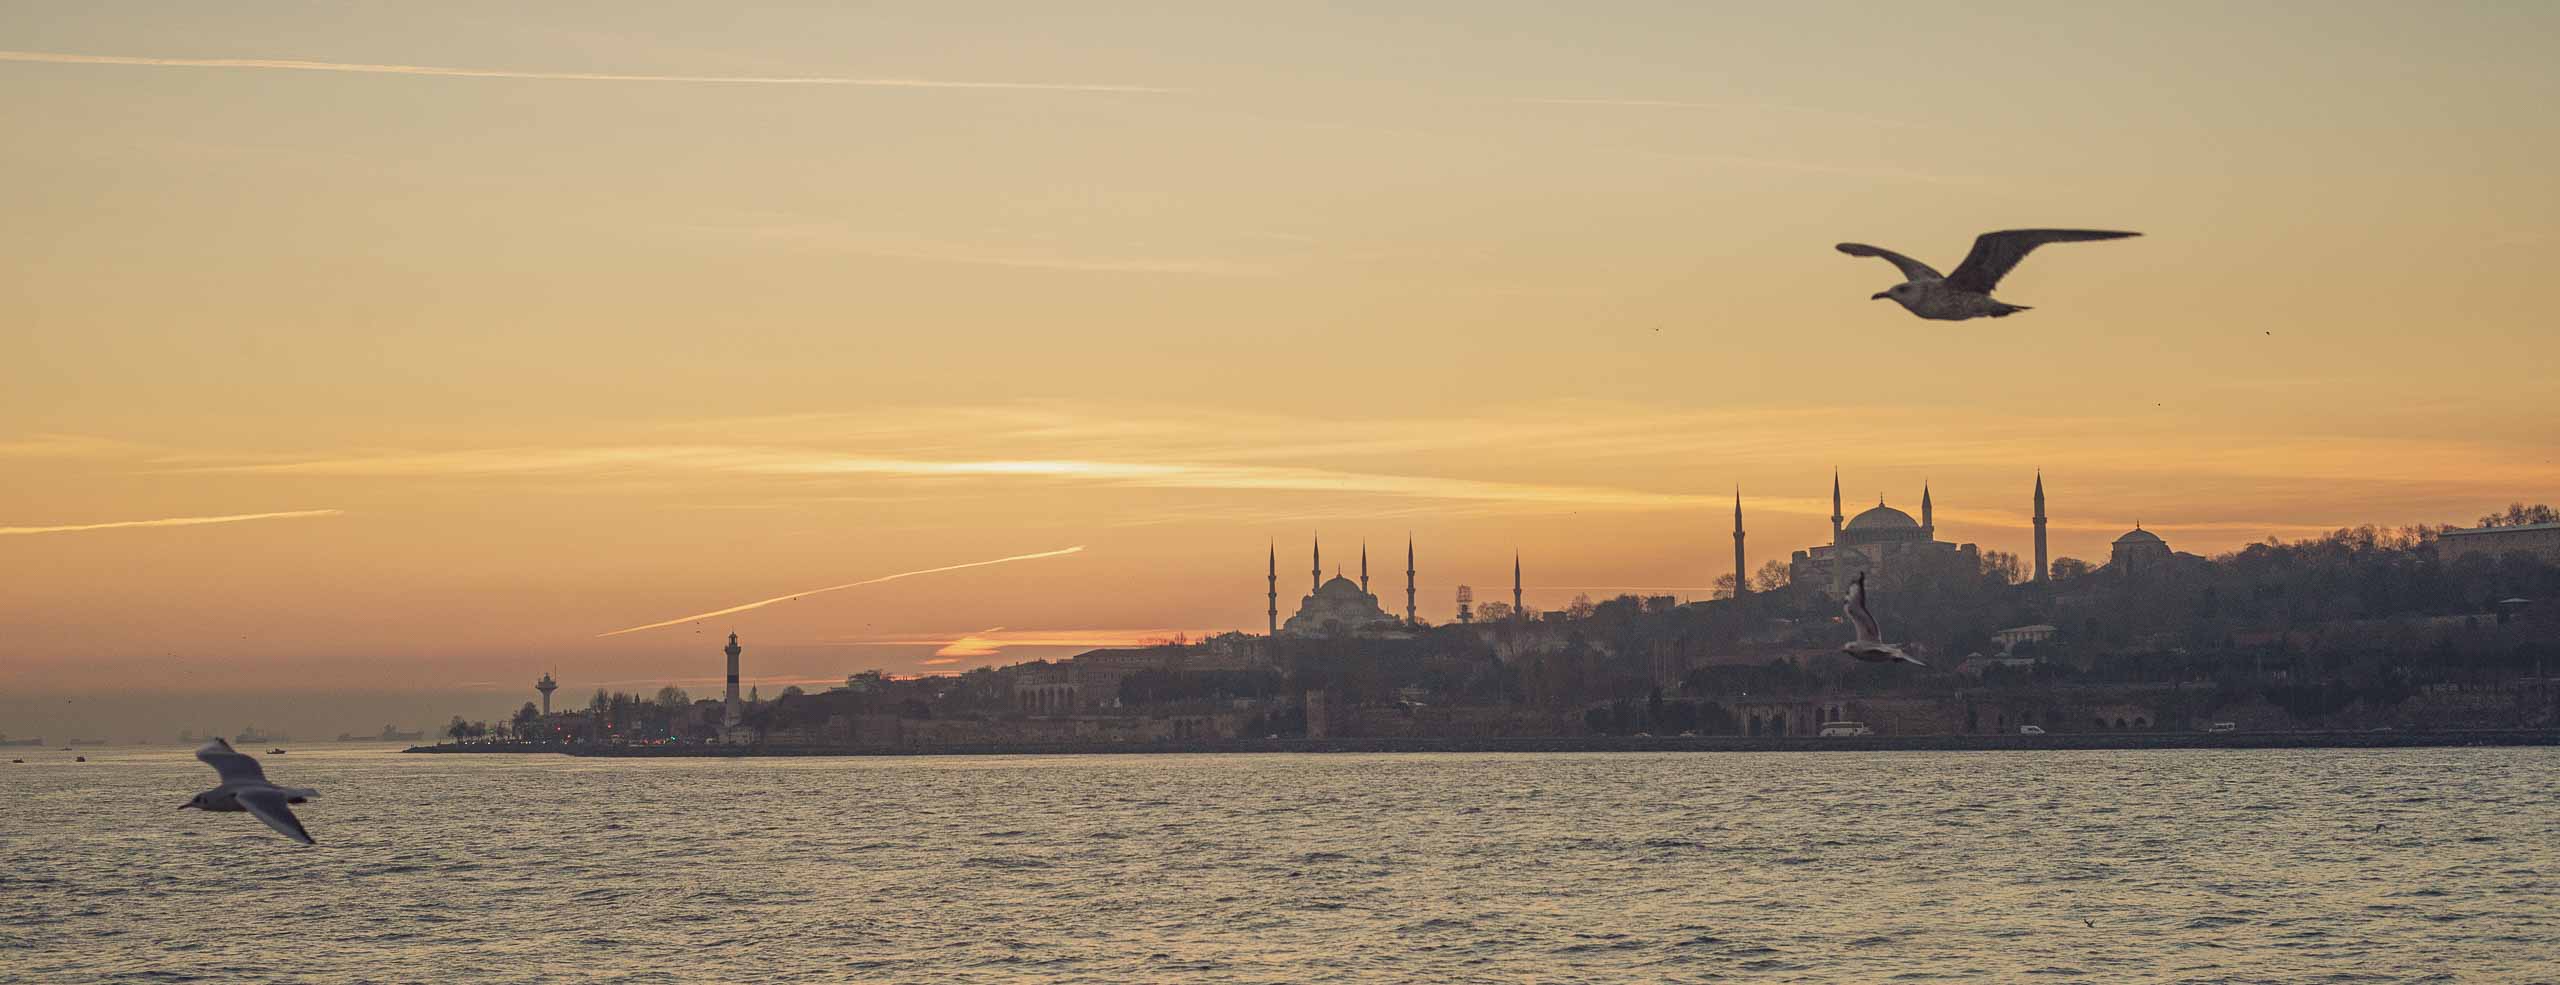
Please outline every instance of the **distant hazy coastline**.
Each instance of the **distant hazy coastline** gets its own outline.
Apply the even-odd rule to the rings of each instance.
[[[1288,753],[1921,751],[2387,748],[2560,745],[2560,729],[2490,729],[2369,732],[2105,733],[2022,735],[1811,737],[1675,737],[1609,736],[1424,738],[1402,737],[1189,741],[1162,743],[1034,743],[877,747],[766,745],[686,745],[634,746],[503,743],[440,744],[407,748],[412,753],[510,754],[537,753],[609,757],[718,757],[787,756],[1211,754]]]

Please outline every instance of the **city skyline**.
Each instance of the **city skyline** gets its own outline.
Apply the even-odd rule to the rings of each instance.
[[[1529,559],[1531,605],[1654,588],[1699,596],[1729,565],[1734,488],[1749,512],[1752,567],[1825,540],[1833,468],[1852,503],[1932,489],[1949,538],[2030,557],[2029,485],[2040,468],[2051,496],[2050,555],[2098,561],[2137,520],[2197,554],[2358,524],[2455,523],[2560,490],[2539,271],[2560,207],[2541,166],[2559,151],[2543,9],[2344,7],[2312,36],[2278,11],[1954,13],[1924,24],[1835,7],[1740,12],[1633,3],[1608,17],[1425,4],[1409,17],[1302,11],[1083,16],[1012,5],[1000,19],[886,8],[739,19],[636,3],[602,26],[561,11],[494,9],[448,19],[391,11],[49,9],[14,23],[0,65],[22,123],[0,145],[0,189],[15,219],[0,298],[0,465],[29,479],[0,488],[0,692],[76,700],[119,690],[384,693],[530,680],[694,681],[703,675],[692,625],[596,635],[774,597],[734,623],[776,678],[943,671],[1154,635],[1263,627],[1266,543],[1417,541],[1422,617],[1446,622],[1457,584],[1495,592],[1515,551]],[[1984,228],[2138,228],[2145,236],[2021,266],[2000,297],[2037,309],[1994,322],[1922,323],[1868,299],[1891,271],[1832,249],[1858,240],[1949,258]],[[1075,546],[1084,552],[791,599],[792,591]],[[1960,37],[2015,59],[1998,77],[1936,58],[1920,39]]]

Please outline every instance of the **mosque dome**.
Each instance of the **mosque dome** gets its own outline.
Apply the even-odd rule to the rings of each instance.
[[[1854,531],[1888,531],[1917,530],[1919,525],[1909,514],[1881,504],[1863,512],[1848,522],[1846,529]]]
[[[2138,544],[2161,544],[2165,546],[2165,541],[2155,534],[2138,527],[2116,539],[2114,543],[2119,545]]]
[[[1356,582],[1344,576],[1338,575],[1319,586],[1315,593],[1317,597],[1332,600],[1357,601],[1371,601],[1374,605],[1374,597],[1363,591]]]

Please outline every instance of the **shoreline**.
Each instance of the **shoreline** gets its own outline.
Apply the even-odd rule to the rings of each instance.
[[[1667,737],[1621,736],[1268,739],[1209,740],[1160,743],[999,743],[935,746],[862,747],[765,745],[602,746],[516,743],[443,744],[407,747],[403,752],[426,754],[551,754],[590,757],[711,758],[798,756],[981,756],[1179,754],[1693,752],[1702,753],[1804,752],[2234,749],[2351,749],[2560,746],[2560,729],[2449,729],[2378,732],[2079,733],[2004,735],[1816,737]]]

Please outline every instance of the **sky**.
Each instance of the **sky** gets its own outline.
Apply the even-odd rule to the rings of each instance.
[[[1911,511],[1927,482],[1943,538],[2026,553],[2030,487],[2045,476],[2057,555],[2096,559],[2135,522],[2198,554],[2348,525],[2465,522],[2510,502],[2560,499],[2546,271],[2560,246],[2554,7],[2480,4],[1997,6],[1473,3],[1063,6],[1037,3],[400,5],[0,4],[0,491],[0,731],[172,732],[172,696],[221,695],[218,728],[355,729],[509,710],[550,670],[567,690],[717,687],[726,632],[740,633],[755,684],[958,670],[1165,636],[1263,627],[1265,551],[1279,552],[1284,616],[1303,592],[1311,537],[1348,572],[1365,540],[1390,609],[1410,536],[1425,618],[1448,619],[1456,585],[1499,593],[1518,552],[1534,606],[1631,591],[1700,595],[1729,567],[1732,497],[1741,493],[1752,565],[1824,541],[1835,467],[1854,513],[1877,498]],[[1951,268],[1979,231],[2035,225],[2137,230],[2142,238],[2041,249],[1998,292],[2035,310],[2006,319],[1924,323],[1871,296],[1901,278],[1831,247],[1855,239]]]

